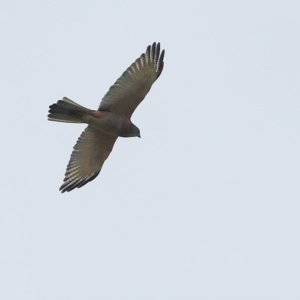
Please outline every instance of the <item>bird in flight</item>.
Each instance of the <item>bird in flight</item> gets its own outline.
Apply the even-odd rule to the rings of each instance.
[[[164,63],[164,50],[160,51],[160,43],[154,43],[147,47],[146,51],[132,64],[110,88],[103,98],[97,110],[91,110],[78,104],[70,99],[65,97],[49,107],[48,120],[57,122],[76,123],[86,123],[88,125],[78,139],[73,149],[66,171],[64,181],[59,190],[63,193],[83,186],[97,177],[100,172],[104,162],[111,152],[115,142],[118,137],[140,137],[140,129],[132,123],[130,119],[134,111],[148,93],[152,85],[160,75],[163,69]]]

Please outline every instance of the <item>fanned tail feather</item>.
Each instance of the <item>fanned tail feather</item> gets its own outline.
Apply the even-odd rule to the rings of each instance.
[[[49,108],[48,120],[53,121],[61,122],[74,123],[83,123],[82,117],[88,113],[90,112],[90,110],[65,97],[61,100],[58,100],[57,103],[51,105]]]

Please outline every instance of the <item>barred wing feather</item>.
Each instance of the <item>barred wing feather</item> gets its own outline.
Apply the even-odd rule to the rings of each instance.
[[[112,150],[114,144],[117,138],[117,136],[108,135],[97,130],[90,126],[86,126],[88,127],[83,131],[76,144],[71,155],[66,171],[63,185],[60,188],[61,192],[70,191],[76,188],[81,187],[90,181],[97,177],[102,167],[104,162],[107,158]]]
[[[131,65],[111,87],[102,100],[98,109],[99,110],[107,110],[117,114],[129,119],[136,108],[144,98],[150,89],[152,85],[160,75],[163,69],[164,61],[163,63],[164,51],[160,52],[160,44],[153,43],[152,46],[148,46],[145,53],[144,53],[133,63]]]

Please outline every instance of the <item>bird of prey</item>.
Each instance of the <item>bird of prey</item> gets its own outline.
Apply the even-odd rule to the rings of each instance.
[[[64,181],[59,190],[63,193],[83,186],[97,177],[105,161],[111,152],[115,142],[118,137],[140,137],[140,129],[132,123],[130,119],[134,111],[144,98],[149,91],[152,85],[160,75],[163,69],[164,63],[164,55],[165,51],[160,51],[160,43],[154,43],[147,47],[146,51],[132,64],[110,88],[103,98],[99,106],[98,110],[91,110],[78,104],[70,99],[65,97],[49,107],[48,120],[53,121],[71,123],[86,123],[88,125],[78,139],[73,149],[66,171]]]

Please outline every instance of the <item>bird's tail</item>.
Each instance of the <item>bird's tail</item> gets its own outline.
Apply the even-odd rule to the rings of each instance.
[[[62,100],[58,100],[57,103],[51,105],[49,108],[48,120],[53,121],[61,122],[74,123],[84,123],[82,117],[89,113],[91,111],[90,110],[80,105],[66,97],[65,96]]]

